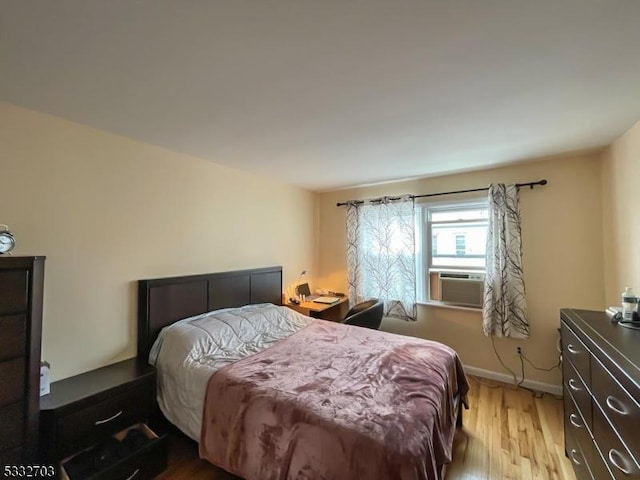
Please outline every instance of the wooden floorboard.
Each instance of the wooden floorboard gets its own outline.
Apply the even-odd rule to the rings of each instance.
[[[464,427],[456,432],[452,462],[448,468],[446,480],[478,480],[513,479],[575,480],[570,461],[564,456],[563,411],[562,400],[546,394],[541,397],[534,396],[531,392],[488,380],[469,377],[471,388],[469,395],[470,409],[463,412]]]
[[[470,410],[464,410],[464,426],[456,432],[453,449],[453,462],[448,466],[446,480],[575,480],[570,461],[564,456],[562,401],[548,394],[538,398],[528,391],[492,381],[469,377],[471,388],[469,395]],[[198,458],[197,444],[184,436],[175,433],[170,435],[170,449],[169,468],[156,480],[237,480],[238,478]]]

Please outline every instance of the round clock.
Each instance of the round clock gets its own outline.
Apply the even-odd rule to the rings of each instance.
[[[7,225],[0,224],[0,254],[9,253],[15,246],[15,239],[9,230]]]

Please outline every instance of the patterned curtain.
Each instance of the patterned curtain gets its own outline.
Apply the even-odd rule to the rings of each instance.
[[[416,320],[415,230],[414,203],[412,196],[405,196],[398,199],[385,197],[379,201],[373,201],[357,204],[353,202],[348,204],[346,213],[349,298],[351,306],[374,297],[384,301],[386,316],[395,317],[407,320]]]
[[[521,231],[518,193],[518,189],[515,185],[493,184],[489,190],[489,223],[487,236],[485,285],[483,307],[483,334],[504,337],[525,338],[529,337],[529,326],[526,316],[526,302],[521,255]]]

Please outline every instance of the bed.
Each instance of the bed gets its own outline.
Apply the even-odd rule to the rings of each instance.
[[[281,305],[282,267],[267,268],[139,281],[138,357],[152,360],[158,368],[158,402],[166,418],[199,444],[200,455],[221,468],[249,480],[347,478],[436,480],[442,478],[451,453],[455,425],[460,426],[468,385],[455,351],[439,343],[308,318]]]

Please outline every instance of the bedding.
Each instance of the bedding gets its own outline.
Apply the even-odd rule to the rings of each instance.
[[[158,404],[166,418],[195,441],[199,442],[203,407],[207,383],[212,373],[224,366],[265,349],[315,321],[287,308],[266,304],[260,304],[210,312],[181,320],[163,329],[151,349],[149,362],[157,367],[158,379]]]
[[[286,308],[272,305],[259,305],[213,312],[181,321],[164,329],[156,342],[150,358],[158,367],[159,403],[167,418],[200,444],[200,455],[216,465],[250,480],[289,479],[393,479],[431,480],[440,478],[441,466],[450,461],[456,414],[453,396],[464,397],[469,387],[455,351],[439,343],[308,318]]]

